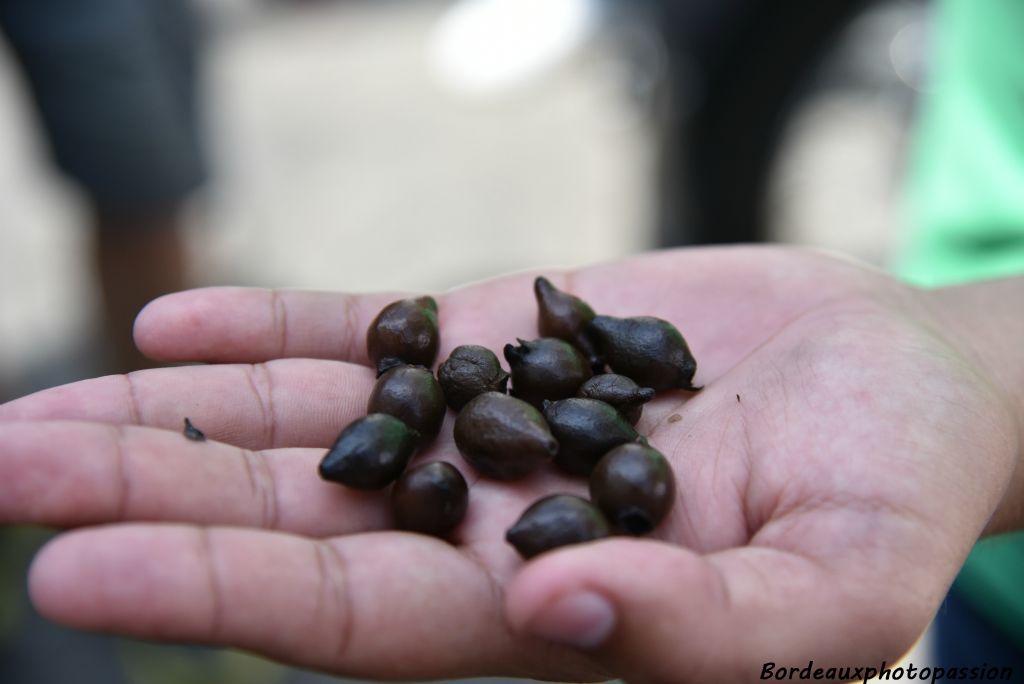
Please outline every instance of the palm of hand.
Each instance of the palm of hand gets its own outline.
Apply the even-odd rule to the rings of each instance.
[[[46,613],[77,626],[244,646],[287,661],[362,676],[431,677],[493,672],[564,678],[622,674],[658,680],[643,663],[658,659],[660,642],[638,643],[627,611],[611,648],[589,658],[510,631],[504,612],[514,621],[551,596],[582,566],[603,563],[651,586],[635,598],[654,605],[662,594],[693,592],[692,615],[677,624],[685,666],[668,680],[714,671],[718,680],[753,678],[757,663],[805,656],[853,661],[907,646],[923,627],[990,512],[967,486],[972,466],[962,455],[980,447],[1009,452],[1009,429],[999,416],[983,415],[992,393],[975,369],[941,338],[938,323],[913,304],[915,294],[880,275],[823,257],[779,250],[729,250],[658,255],[579,272],[567,286],[604,314],[658,316],[674,322],[685,333],[698,361],[699,394],[666,393],[647,406],[637,429],[671,459],[679,480],[676,509],[650,541],[613,540],[539,559],[524,572],[503,534],[527,505],[546,493],[585,490],[585,484],[550,472],[514,484],[476,480],[453,446],[450,421],[424,458],[455,462],[471,481],[471,509],[455,544],[388,531],[385,498],[318,482],[314,466],[341,426],[364,412],[373,372],[349,363],[286,357],[365,360],[361,334],[387,296],[349,300],[348,317],[327,317],[340,307],[336,296],[271,295],[236,291],[189,294],[166,300],[143,316],[137,331],[143,348],[165,358],[268,363],[163,369],[58,388],[1,407],[4,482],[15,482],[0,509],[3,520],[73,526],[122,521],[166,521],[188,525],[107,527],[64,536],[42,554],[33,576],[34,597]],[[457,344],[477,343],[493,349],[536,332],[531,277],[525,274],[454,292],[441,299],[442,359]],[[187,443],[176,433],[187,414],[217,442]],[[847,641],[814,638],[829,631],[846,635]]]

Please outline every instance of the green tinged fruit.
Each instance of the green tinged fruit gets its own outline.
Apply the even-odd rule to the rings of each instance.
[[[439,432],[446,412],[445,398],[440,385],[429,370],[423,367],[402,364],[385,371],[377,380],[367,404],[367,413],[384,413],[398,418],[420,434],[420,447],[424,446],[435,438]]]
[[[362,490],[380,490],[398,478],[415,452],[420,435],[400,420],[390,415],[376,413],[358,419],[347,426],[340,434],[319,465],[320,478]]]
[[[379,375],[388,369],[401,363],[431,367],[436,359],[439,346],[439,335],[436,300],[428,296],[399,300],[386,305],[376,317],[367,330],[367,352],[371,362]]]

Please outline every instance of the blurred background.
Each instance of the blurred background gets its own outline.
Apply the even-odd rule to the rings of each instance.
[[[781,241],[836,249],[885,267],[900,247],[904,159],[926,62],[930,7],[924,0],[772,3],[764,0],[206,0],[187,2],[0,0],[0,296],[0,399],[141,363],[127,348],[131,317],[143,301],[164,291],[212,283],[357,291],[388,289],[434,291],[521,268],[578,266],[662,246],[743,241]],[[82,636],[48,625],[32,614],[22,591],[25,563],[41,537],[30,530],[4,530],[0,682],[312,682],[318,679],[244,656]]]

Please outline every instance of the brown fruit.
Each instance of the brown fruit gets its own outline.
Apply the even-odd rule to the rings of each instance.
[[[485,392],[494,391],[505,394],[509,375],[501,367],[495,354],[485,347],[477,345],[462,345],[455,348],[449,357],[438,369],[438,378],[449,406],[455,410],[460,410],[474,397]]]
[[[538,306],[538,330],[541,336],[558,338],[571,343],[587,358],[594,373],[600,372],[604,365],[598,355],[596,346],[587,327],[595,315],[594,310],[580,298],[557,289],[550,281],[543,277],[537,277],[534,283],[534,291]]]
[[[648,317],[617,318],[609,316],[595,316],[589,327],[597,342],[600,353],[614,372],[629,377],[642,386],[653,388],[657,391],[672,389],[699,390],[691,384],[696,368],[696,362],[680,332],[671,323],[658,318]]]
[[[469,464],[483,475],[501,480],[512,480],[526,477],[552,459],[558,450],[558,445],[539,411],[519,399],[495,392],[487,392],[472,399],[457,416],[454,428],[454,439],[460,452]]]
[[[541,499],[530,506],[506,533],[506,540],[513,545],[523,558],[528,559],[549,550],[562,546],[590,541],[610,536],[610,525],[600,510],[584,499],[574,495],[558,494]]]
[[[554,462],[567,473],[588,476],[603,455],[620,444],[631,442],[647,443],[614,407],[598,400],[583,398],[571,398],[548,403],[544,409],[544,416],[552,433],[560,446]]]
[[[391,508],[397,527],[401,529],[441,537],[455,528],[464,517],[468,504],[468,484],[457,468],[448,463],[438,461],[417,466],[406,470],[394,485],[390,498]]]
[[[503,350],[510,367],[512,386],[511,394],[540,409],[544,400],[554,400],[574,396],[577,390],[592,374],[587,360],[570,343],[554,338],[542,338],[531,341],[518,340],[519,346],[507,344]]]
[[[617,528],[628,534],[641,535],[651,531],[662,521],[671,509],[675,496],[675,476],[667,459],[658,451],[648,446],[637,444],[624,444],[611,450],[599,461],[590,478],[590,498]]]
[[[378,374],[400,363],[421,365],[432,368],[439,346],[439,336],[436,300],[428,296],[418,298],[398,300],[387,305],[376,317],[367,330],[367,353]]]
[[[419,446],[422,447],[434,439],[440,430],[446,411],[445,397],[439,384],[430,371],[422,366],[399,365],[384,372],[377,380],[367,404],[367,413],[384,413],[398,418],[420,434]]]
[[[609,404],[616,408],[626,419],[630,424],[635,426],[642,413],[643,405],[655,397],[655,391],[650,387],[641,387],[631,379],[623,375],[608,373],[594,376],[583,384],[577,392],[577,397],[595,399]]]

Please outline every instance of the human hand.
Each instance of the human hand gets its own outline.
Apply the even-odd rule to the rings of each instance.
[[[625,678],[640,682],[739,681],[758,679],[763,663],[869,665],[900,655],[924,629],[977,536],[1018,522],[1006,492],[1019,490],[1020,405],[966,330],[951,330],[944,302],[853,263],[798,249],[747,248],[664,252],[548,278],[608,315],[659,315],[680,327],[698,361],[699,394],[666,392],[646,406],[638,430],[671,460],[677,476],[678,503],[650,539],[612,539],[551,552],[524,564],[504,541],[504,531],[531,502],[552,491],[584,491],[586,484],[551,471],[514,484],[478,479],[453,448],[450,420],[421,460],[444,459],[457,464],[471,482],[470,507],[455,544],[387,529],[386,496],[349,490],[318,480],[315,466],[341,428],[362,413],[374,379],[362,348],[366,327],[379,309],[398,295],[363,296],[228,289],[197,290],[157,299],[138,318],[135,337],[144,353],[168,361],[201,360],[219,364],[159,369],[86,381],[38,393],[0,406],[0,521],[82,528],[59,535],[36,559],[29,579],[33,600],[44,615],[71,626],[144,637],[235,646],[295,664],[358,677],[419,679],[494,674],[556,679]],[[531,273],[470,286],[439,297],[442,360],[458,344],[479,343],[494,349],[537,331]],[[188,442],[180,434],[185,415],[207,433],[210,442]]]

